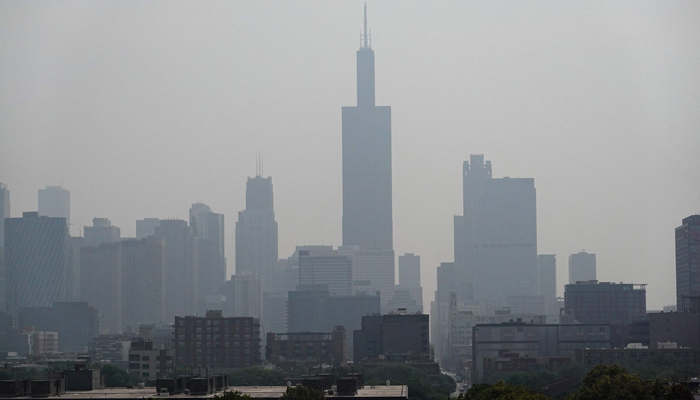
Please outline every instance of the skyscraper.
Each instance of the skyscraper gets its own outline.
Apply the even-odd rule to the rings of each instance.
[[[367,13],[365,5],[365,20],[361,46],[357,53],[357,107],[342,107],[342,158],[343,180],[343,246],[359,246],[361,250],[393,250],[392,188],[391,143],[391,108],[387,106],[375,106],[375,84],[374,55],[367,31]]]
[[[165,298],[166,320],[170,320],[176,316],[195,315],[198,295],[197,291],[198,265],[196,257],[196,241],[191,228],[184,220],[161,220],[159,226],[154,229],[156,238],[164,240],[165,244]]]
[[[68,237],[68,231],[65,218],[40,217],[37,212],[24,212],[22,218],[9,218],[5,220],[5,262],[6,268],[8,309],[14,316],[19,307],[48,307],[57,301],[62,301],[65,295],[66,263],[66,253]]]
[[[44,189],[39,189],[38,194],[38,211],[40,216],[45,216],[59,218],[65,218],[67,224],[70,224],[70,192],[60,186],[48,186]]]
[[[226,280],[226,265],[224,241],[224,215],[212,212],[210,207],[201,203],[197,203],[192,205],[189,212],[190,220],[190,224],[198,242],[199,280],[199,297],[198,301],[201,303],[207,295],[211,295],[217,292],[220,287]]]
[[[239,212],[236,228],[236,276],[245,272],[250,272],[262,278],[264,291],[269,293],[272,280],[269,275],[278,262],[278,227],[275,217],[273,205],[273,186],[271,177],[261,177],[263,171],[259,171],[254,178],[248,178],[246,190],[246,209]]]
[[[6,281],[4,261],[4,222],[6,218],[10,218],[10,193],[6,185],[0,182],[0,311],[6,310]]]
[[[677,307],[678,311],[685,311],[683,297],[700,297],[700,215],[693,215],[682,219],[682,225],[675,229],[676,263],[676,275]]]
[[[580,253],[569,255],[569,283],[574,284],[580,281],[582,282],[596,280],[596,255],[582,251]]]
[[[471,155],[469,162],[465,161],[463,168],[463,200],[464,216],[455,216],[455,275],[457,296],[460,301],[487,303],[496,308],[503,305],[506,296],[531,295],[535,294],[537,283],[537,236],[536,213],[536,193],[533,178],[492,178],[491,161],[484,162],[484,155]]]
[[[102,243],[112,243],[120,241],[120,228],[112,225],[110,220],[106,218],[93,218],[93,227],[88,226],[84,227],[84,235],[85,245],[90,246],[96,246]]]
[[[407,253],[399,257],[399,284],[396,288],[394,295],[393,308],[406,308],[409,313],[413,310],[423,312],[423,300],[420,276],[420,256],[411,253]]]
[[[122,251],[122,283],[123,305],[123,325],[134,328],[142,324],[151,324],[165,322],[165,240],[150,236],[143,239],[133,239],[125,240],[121,243]]]
[[[122,315],[122,265],[121,242],[101,243],[95,246],[88,246],[80,248],[80,277],[81,299],[98,310],[99,318],[100,332],[116,334],[123,332]]]
[[[557,294],[556,263],[556,255],[552,254],[542,255],[538,255],[538,295],[544,296],[545,308],[545,312],[548,314],[559,314],[558,305],[556,298]]]
[[[352,295],[353,287],[353,268],[352,259],[348,257],[338,255],[336,250],[333,255],[322,256],[311,254],[309,250],[303,250],[299,252],[299,285],[327,285],[330,296],[348,296]]]
[[[149,236],[154,236],[156,228],[160,226],[160,219],[156,218],[144,218],[146,219],[136,221],[136,238],[141,239],[145,238]]]
[[[263,300],[262,281],[260,277],[249,271],[241,274],[232,275],[230,280],[225,283],[221,290],[226,297],[226,310],[227,315],[238,317],[254,317],[260,319],[263,311]]]

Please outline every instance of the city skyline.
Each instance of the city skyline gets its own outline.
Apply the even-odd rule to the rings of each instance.
[[[421,255],[426,305],[432,297],[438,263],[452,261],[452,217],[461,214],[460,164],[472,154],[485,154],[497,163],[496,175],[510,174],[537,179],[538,252],[558,255],[559,296],[567,279],[565,258],[584,247],[598,256],[598,280],[648,283],[648,308],[658,309],[675,301],[673,229],[686,217],[699,212],[700,188],[687,186],[685,177],[700,169],[691,156],[700,148],[697,136],[698,117],[690,113],[700,88],[698,78],[686,68],[696,64],[699,56],[685,52],[694,42],[683,33],[700,13],[696,5],[690,12],[654,5],[669,14],[656,17],[660,27],[645,32],[649,24],[641,10],[628,14],[624,5],[596,6],[580,28],[567,28],[554,19],[591,6],[571,5],[517,22],[496,5],[440,5],[424,19],[421,5],[368,4],[377,52],[377,104],[392,104],[393,146],[394,247],[397,254],[409,252]],[[133,108],[128,104],[139,96],[138,84],[164,67],[164,57],[153,55],[147,68],[131,79],[125,72],[140,65],[127,60],[103,73],[116,73],[116,81],[129,84],[92,92],[80,82],[102,82],[109,76],[94,71],[79,79],[68,73],[60,52],[94,52],[76,62],[89,68],[117,54],[145,58],[120,44],[106,54],[97,51],[102,40],[75,31],[60,18],[73,15],[86,32],[106,34],[88,15],[108,27],[127,20],[135,30],[132,40],[165,40],[145,29],[145,20],[119,12],[115,17],[103,14],[107,6],[96,4],[87,8],[83,17],[71,6],[49,5],[54,12],[28,20],[28,29],[8,23],[1,24],[25,40],[19,44],[4,36],[2,43],[15,50],[30,46],[27,55],[2,56],[0,70],[10,90],[0,98],[16,111],[0,111],[2,142],[11,144],[0,148],[0,179],[12,193],[12,218],[37,209],[36,190],[59,183],[71,193],[71,234],[97,217],[109,218],[125,237],[135,237],[135,220],[149,217],[186,219],[190,204],[202,201],[231,220],[243,206],[245,177],[251,174],[256,150],[266,153],[267,173],[275,177],[276,217],[280,227],[280,257],[291,255],[296,244],[341,244],[340,128],[338,107],[352,102],[361,2],[344,5],[289,5],[259,28],[254,25],[272,10],[264,4],[230,9],[219,18],[205,11],[157,15],[153,6],[144,6],[144,13],[166,32],[183,21],[213,18],[212,31],[194,37],[208,46],[195,50],[195,59],[221,51],[211,67],[192,62],[189,68],[214,75],[186,85],[192,69],[176,69],[152,84],[163,85],[176,100],[199,99],[208,89],[221,87],[200,106],[187,100],[183,105],[147,96]],[[596,30],[615,39],[577,52],[560,44],[567,39],[580,39]],[[234,224],[226,226],[228,275],[233,274]],[[102,145],[109,145],[118,157],[114,165],[98,164]],[[38,5],[3,6],[0,22]],[[42,85],[52,89],[49,98],[66,95],[66,107],[42,101]],[[255,56],[265,68],[258,74],[237,60]],[[16,92],[33,85],[19,73],[23,69],[39,83],[15,102]],[[248,46],[235,36],[255,36],[270,46]],[[57,71],[34,58],[45,50],[46,57],[60,63]],[[249,83],[222,74],[230,63]],[[561,39],[535,30],[538,23],[559,31]],[[44,34],[72,39],[73,45],[54,40],[41,44]],[[33,36],[21,33],[42,22],[52,22]],[[323,90],[312,86],[312,75],[329,83]],[[235,96],[259,84],[260,95]],[[519,54],[516,44],[531,46],[533,55]],[[607,17],[627,29],[616,30],[603,23]],[[609,57],[621,48],[628,51],[622,61]],[[264,61],[281,56],[287,67]],[[190,107],[205,115],[203,120],[185,111]],[[232,16],[241,20],[239,28],[229,28]],[[263,33],[277,22],[286,29]],[[35,112],[46,112],[46,118],[32,121]],[[629,32],[639,32],[645,40],[635,40]],[[193,131],[204,137],[192,145]],[[166,154],[153,163],[153,155],[164,150]],[[520,66],[513,70],[504,61],[512,61]],[[150,117],[136,108],[153,109]],[[595,61],[575,66],[588,56]],[[648,54],[642,66],[633,62]],[[504,108],[513,114],[499,119]],[[308,46],[310,37],[316,37],[316,46]],[[549,76],[551,85],[538,85]],[[570,60],[556,58],[563,51]],[[232,117],[220,113],[233,108]],[[74,95],[68,91],[78,82]]]

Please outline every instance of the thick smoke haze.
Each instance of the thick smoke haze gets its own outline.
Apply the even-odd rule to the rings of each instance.
[[[700,5],[697,1],[563,2],[555,1],[411,2],[368,2],[369,22],[376,59],[376,104],[392,106],[394,245],[397,255],[410,251],[421,255],[426,311],[435,289],[435,270],[440,262],[453,261],[453,216],[462,213],[462,162],[479,153],[493,163],[494,177],[533,177],[537,191],[538,253],[557,254],[559,295],[568,279],[567,257],[583,249],[597,254],[598,280],[647,284],[647,305],[652,310],[675,302],[674,229],[686,216],[700,212]],[[281,258],[289,256],[301,244],[341,244],[341,107],[356,104],[356,51],[359,46],[363,2],[158,2],[154,1],[52,2],[1,2],[0,8],[0,181],[7,184],[12,196],[12,217],[37,208],[37,189],[60,183],[71,192],[72,236],[96,217],[108,218],[127,236],[135,236],[135,221],[146,217],[187,219],[190,204],[201,201],[226,217],[228,273],[233,273],[236,213],[245,207],[245,178],[255,174],[256,153],[264,154],[264,173],[273,179]]]

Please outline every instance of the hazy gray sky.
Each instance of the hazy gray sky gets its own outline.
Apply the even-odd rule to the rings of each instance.
[[[470,154],[482,153],[493,162],[495,176],[534,177],[538,196],[538,253],[557,253],[560,296],[567,278],[568,254],[584,249],[597,254],[599,280],[648,283],[648,308],[655,309],[675,302],[674,229],[683,218],[700,210],[700,1],[609,2],[513,1],[372,1],[367,4],[376,59],[377,105],[392,105],[395,251],[420,253],[426,301],[433,297],[436,265],[453,259],[453,216],[461,213],[461,167]],[[246,177],[255,174],[256,151],[265,154],[265,174],[273,176],[281,258],[291,254],[296,244],[341,244],[341,107],[355,104],[355,52],[359,45],[363,2],[297,2],[285,1],[189,2],[157,1],[48,2],[0,1],[0,179],[11,191],[13,217],[37,208],[37,189],[60,183],[71,192],[73,222],[91,226],[92,217],[108,217],[127,236],[135,235],[135,220],[147,217],[187,219],[189,205],[199,201],[226,215],[228,272],[233,273],[236,213],[244,207]]]

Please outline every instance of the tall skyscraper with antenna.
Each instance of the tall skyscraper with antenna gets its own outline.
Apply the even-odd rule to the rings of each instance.
[[[393,250],[392,191],[391,138],[391,108],[387,106],[375,106],[375,60],[367,27],[367,9],[365,4],[364,15],[364,31],[361,37],[361,46],[357,53],[357,106],[343,107],[342,111],[343,195],[343,246],[358,246],[363,250]]]
[[[236,252],[235,256],[236,264],[236,275],[249,272],[262,278],[264,291],[269,291],[272,280],[270,276],[272,270],[278,260],[278,226],[275,218],[273,204],[273,186],[271,177],[263,177],[263,167],[262,158],[258,157],[256,176],[247,180],[246,191],[246,209],[239,212],[236,227]]]

